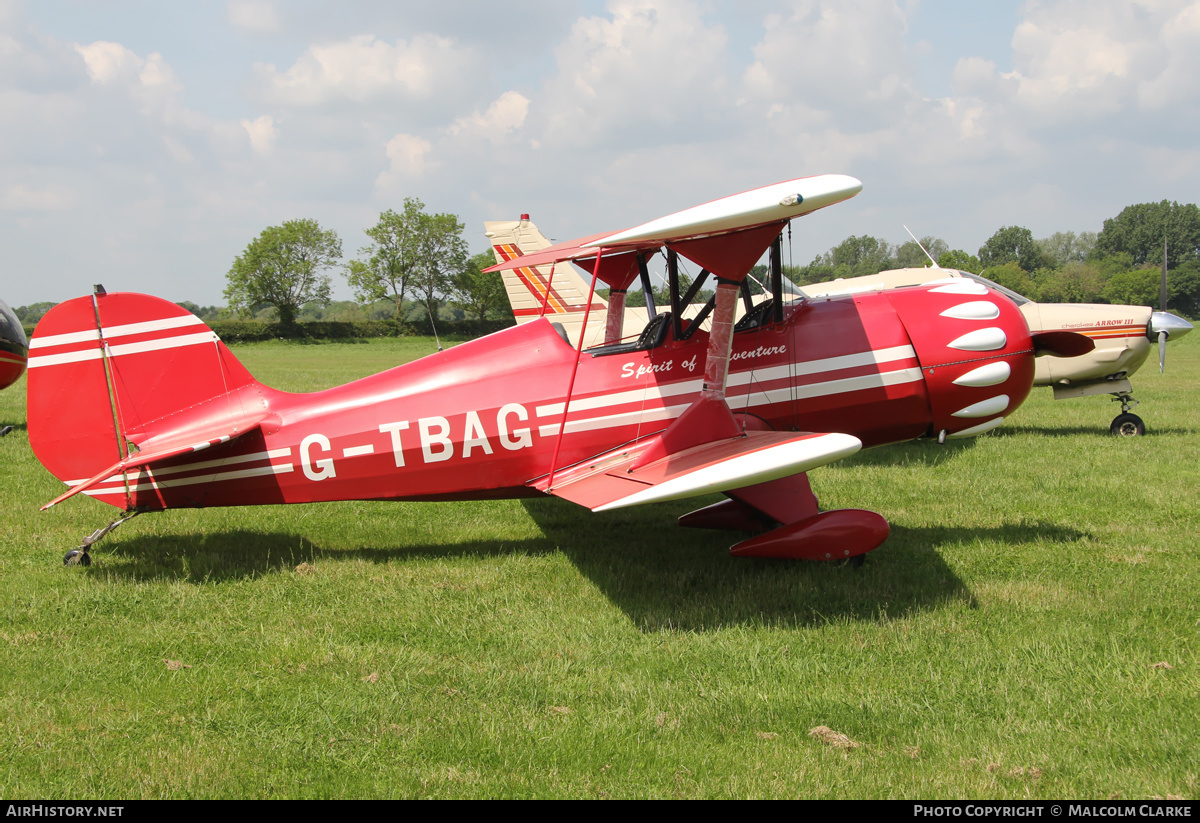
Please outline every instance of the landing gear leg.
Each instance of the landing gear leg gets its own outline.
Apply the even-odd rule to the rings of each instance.
[[[91,562],[89,551],[91,546],[129,520],[141,513],[140,510],[127,511],[121,518],[111,522],[106,526],[98,529],[84,539],[78,548],[70,551],[63,558],[64,565],[69,566],[75,565],[90,566]]]
[[[1141,436],[1145,434],[1146,428],[1143,420],[1137,415],[1130,413],[1130,410],[1140,402],[1127,393],[1114,394],[1114,400],[1121,403],[1122,411],[1112,422],[1110,426],[1110,431],[1114,436],[1127,437]]]

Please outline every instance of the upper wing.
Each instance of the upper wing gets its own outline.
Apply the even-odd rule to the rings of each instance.
[[[669,242],[719,235],[783,222],[852,197],[862,190],[862,183],[855,178],[837,174],[826,174],[781,182],[722,198],[669,215],[623,231],[597,234],[566,242],[499,263],[487,270],[498,271],[510,268],[593,257],[602,249],[613,251],[634,251],[655,248]]]

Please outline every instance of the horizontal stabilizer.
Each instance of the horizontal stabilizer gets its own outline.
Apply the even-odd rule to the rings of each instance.
[[[249,432],[258,430],[262,423],[274,415],[261,408],[254,412],[226,420],[222,425],[210,428],[206,431],[187,430],[175,435],[156,436],[146,443],[147,448],[135,451],[89,478],[75,485],[68,491],[41,507],[43,511],[95,486],[109,478],[131,469],[142,468],[182,455],[202,451],[212,446],[231,441]]]
[[[666,456],[635,469],[631,468],[655,440],[650,440],[632,447],[624,447],[555,474],[550,488],[544,479],[532,484],[543,491],[599,511],[731,490],[773,480],[806,471],[849,456],[861,449],[861,441],[850,435],[831,433],[798,433],[748,431],[741,435],[698,445]]]

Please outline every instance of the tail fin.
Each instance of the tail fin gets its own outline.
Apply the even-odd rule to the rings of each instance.
[[[205,323],[174,303],[141,294],[125,293],[104,294],[99,289],[97,294],[60,303],[42,318],[31,341],[28,369],[28,420],[30,443],[40,461],[51,473],[74,487],[62,500],[114,474],[238,437],[257,428],[269,414],[260,386]],[[126,508],[132,507],[132,499],[126,494]]]
[[[547,265],[513,268],[502,273],[510,304],[518,324],[544,316],[551,321],[562,323],[573,341],[577,341],[591,286],[570,263],[562,262],[553,267]],[[551,243],[524,214],[519,221],[485,221],[485,229],[498,263],[503,262],[549,247]],[[607,302],[601,296],[593,295],[589,326],[603,331]]]

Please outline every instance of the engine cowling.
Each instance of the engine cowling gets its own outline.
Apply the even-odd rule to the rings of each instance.
[[[903,323],[917,355],[928,392],[932,416],[930,435],[940,439],[970,437],[995,428],[1026,399],[1034,383],[1035,353],[1029,328],[1017,307],[1004,296],[974,281],[956,278],[912,288],[903,288],[885,292]]]

